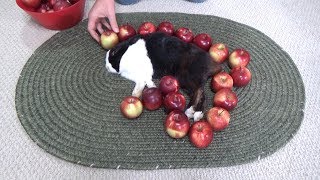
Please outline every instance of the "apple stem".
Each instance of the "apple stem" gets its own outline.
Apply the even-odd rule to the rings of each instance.
[[[219,111],[219,117],[224,111],[223,109],[220,113]]]
[[[202,125],[199,125],[197,128],[198,131],[202,131],[203,127]]]
[[[175,114],[174,117],[175,121],[179,121],[180,119],[180,115],[179,114]]]

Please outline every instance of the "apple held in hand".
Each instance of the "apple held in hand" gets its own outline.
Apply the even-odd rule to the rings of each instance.
[[[234,83],[234,86],[238,87],[242,87],[248,85],[251,80],[251,73],[249,69],[245,67],[241,67],[241,66],[239,67],[235,67],[231,69],[230,74],[233,79]]]
[[[182,111],[178,110],[173,110],[167,115],[164,123],[165,129],[168,135],[173,138],[182,138],[186,136],[188,132],[190,127],[190,123],[187,116]]]
[[[238,98],[236,94],[231,90],[226,88],[219,90],[214,96],[213,102],[214,106],[221,107],[229,111],[233,110],[237,105],[238,101]]]
[[[172,23],[165,21],[163,22],[162,22],[158,25],[157,30],[157,31],[165,33],[168,35],[173,35],[174,31],[174,27]]]
[[[126,96],[122,101],[120,107],[121,112],[124,116],[125,117],[129,119],[133,119],[139,117],[143,110],[143,105],[139,98],[132,96]]]
[[[211,87],[214,92],[218,92],[221,89],[225,88],[232,89],[234,83],[233,82],[233,78],[228,73],[224,72],[219,72],[218,74],[214,75],[211,81]]]
[[[145,22],[141,24],[138,29],[138,33],[142,35],[145,35],[156,32],[156,26],[151,22]]]
[[[168,76],[163,76],[160,80],[159,84],[159,88],[162,93],[164,96],[169,93],[172,92],[178,92],[178,91],[180,87],[178,80],[173,76],[167,75]]]
[[[219,107],[214,107],[210,109],[209,110],[207,113],[207,120],[215,132],[216,131],[220,131],[226,128],[229,124],[230,118],[230,114],[226,109]]]
[[[184,110],[186,105],[186,100],[182,93],[176,92],[172,92],[168,94],[167,94],[164,99],[164,103],[163,101],[164,106],[168,113],[169,112],[173,110],[177,110],[175,109],[182,111]]]
[[[194,37],[193,33],[190,29],[183,27],[178,28],[175,32],[175,36],[182,40],[183,41],[189,43],[193,41],[193,37]]]
[[[124,41],[134,36],[135,34],[136,36],[136,31],[130,24],[126,24],[119,27],[119,29],[118,38],[119,36],[119,41]]]
[[[210,35],[206,33],[200,33],[202,34],[198,34],[194,37],[193,42],[195,44],[202,49],[206,51],[208,51],[212,44],[212,39]]]
[[[144,107],[148,110],[154,110],[159,109],[162,105],[162,99],[163,99],[161,91],[158,88],[154,87],[150,87],[152,88],[147,88],[143,90],[142,95],[142,102]]]
[[[192,125],[189,131],[189,138],[192,144],[196,147],[201,149],[205,148],[209,146],[213,139],[213,131],[211,126],[208,122],[204,120],[199,120],[201,121],[198,121],[193,124]]]
[[[103,32],[100,37],[101,46],[105,49],[110,49],[115,46],[115,45],[119,43],[119,39],[116,33],[110,30],[107,30]]]
[[[227,46],[225,44],[221,43],[215,43],[217,44],[213,44],[208,51],[210,55],[213,60],[214,61],[218,63],[222,63],[223,62],[228,58],[229,54],[229,50]]]
[[[229,56],[229,66],[232,68],[241,66],[243,67],[247,66],[247,65],[250,61],[250,56],[249,52],[243,49],[235,49]]]
[[[39,7],[41,3],[41,0],[22,0],[22,3],[28,7],[33,8],[34,8],[34,9]]]

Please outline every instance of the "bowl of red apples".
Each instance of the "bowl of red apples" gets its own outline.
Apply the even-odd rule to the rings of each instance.
[[[70,28],[74,26],[81,21],[82,17],[83,17],[85,4],[85,0],[16,0],[17,5],[28,14],[39,24],[48,29],[55,30],[62,30]]]

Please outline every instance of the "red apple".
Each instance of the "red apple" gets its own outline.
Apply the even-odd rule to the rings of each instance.
[[[198,34],[194,37],[193,42],[195,44],[202,49],[206,51],[208,51],[212,44],[212,39],[210,35],[206,33],[200,33],[202,34]]]
[[[37,8],[37,12],[44,13],[50,10],[51,10],[50,5],[47,3],[43,3]]]
[[[151,22],[145,22],[143,23],[142,23],[138,29],[138,33],[142,35],[145,35],[156,32],[156,26]]]
[[[229,56],[229,65],[231,68],[236,67],[242,66],[243,67],[247,66],[247,65],[250,61],[250,56],[249,52],[244,49],[235,49]]]
[[[167,115],[164,123],[165,129],[168,135],[173,138],[182,138],[186,136],[188,132],[190,127],[190,123],[187,116],[185,115],[183,111],[177,110],[173,110]]]
[[[249,69],[245,67],[241,67],[241,66],[239,67],[235,67],[231,69],[230,74],[233,79],[234,83],[234,86],[238,87],[242,87],[248,85],[251,80],[251,73]]]
[[[117,43],[118,45],[119,39],[116,33],[110,30],[107,30],[103,32],[100,37],[101,46],[105,49],[110,49],[116,45]]]
[[[193,41],[193,37],[194,37],[193,33],[190,29],[183,27],[178,28],[175,32],[175,36],[182,40],[183,41],[189,43]]]
[[[219,90],[214,96],[213,102],[214,106],[221,107],[229,111],[233,110],[237,105],[238,102],[238,98],[236,94],[231,90],[226,88],[222,88],[224,89]]]
[[[178,92],[172,92],[168,94],[165,97],[163,102],[165,109],[169,112],[176,109],[179,110],[183,111],[185,108],[186,104],[186,100],[183,94],[182,94]]]
[[[133,119],[139,117],[143,110],[143,105],[139,98],[132,96],[128,96],[124,98],[121,103],[120,108],[121,111],[124,116],[125,117],[129,119]]]
[[[66,0],[61,0],[57,1],[53,6],[53,10],[55,11],[58,11],[66,8],[72,5],[71,4],[71,3]]]
[[[227,46],[225,44],[221,43],[216,43],[214,44],[210,47],[209,52],[210,55],[213,60],[214,61],[218,63],[222,63],[223,62],[227,59],[229,55],[229,51]]]
[[[45,4],[47,7],[47,11],[51,10],[52,8],[53,10],[53,7],[50,3],[49,1],[45,0],[43,0],[41,4],[41,5]]]
[[[28,7],[32,8],[36,8],[35,9],[39,7],[41,3],[41,0],[22,0],[22,3]]]
[[[220,90],[221,89],[225,88],[232,89],[233,85],[233,80],[231,76],[231,74],[230,76],[227,72],[221,71],[223,72],[220,72],[213,76],[212,80],[211,81],[211,87],[214,92],[216,92]]]
[[[41,4],[39,8],[37,8],[37,12],[42,13],[46,13],[47,11],[47,9],[43,6]]]
[[[124,41],[134,36],[135,34],[136,36],[136,31],[130,24],[127,24],[123,25],[119,27],[119,31],[118,36],[120,41]]]
[[[157,31],[162,32],[163,32],[169,35],[173,35],[174,31],[174,27],[172,23],[165,21],[163,23],[162,21],[159,25],[158,24]]]
[[[159,88],[162,93],[164,96],[169,93],[172,92],[178,92],[180,85],[179,87],[179,83],[178,81],[175,77],[168,75],[167,76],[163,76],[160,80],[159,84]]]
[[[214,107],[210,109],[209,110],[207,113],[207,120],[215,132],[216,131],[220,131],[226,128],[229,124],[230,118],[230,114],[226,109],[219,107]]]
[[[52,7],[59,1],[62,1],[60,0],[48,0],[48,4]]]
[[[213,139],[213,131],[211,126],[208,122],[204,120],[199,120],[201,121],[198,121],[193,124],[192,125],[189,131],[189,138],[192,144],[196,147],[201,149],[205,148],[209,146]]]
[[[149,88],[147,88],[143,90],[142,95],[142,102],[144,107],[149,110],[155,110],[161,107],[162,103],[162,99],[163,99],[161,91],[160,92],[159,88],[153,87]]]

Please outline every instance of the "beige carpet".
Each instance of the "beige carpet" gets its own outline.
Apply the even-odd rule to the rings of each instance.
[[[320,179],[320,145],[319,141],[320,135],[320,114],[319,110],[320,96],[319,88],[320,80],[319,62],[320,58],[320,2],[316,0],[305,2],[292,0],[270,1],[257,1],[250,0],[245,3],[239,0],[229,1],[208,0],[206,3],[196,4],[181,0],[174,0],[170,3],[165,0],[143,0],[139,3],[131,6],[116,5],[117,12],[135,12],[139,11],[158,12],[178,12],[215,15],[233,20],[253,27],[261,31],[270,37],[284,49],[292,58],[296,64],[302,76],[306,91],[306,99],[305,116],[299,131],[287,145],[268,157],[252,163],[237,166],[221,168],[164,170],[142,171],[99,169],[86,167],[66,162],[47,153],[33,142],[26,133],[17,118],[14,101],[15,89],[19,75],[24,65],[35,49],[57,32],[45,29],[38,25],[16,6],[15,1],[2,1],[0,7],[1,27],[0,31],[1,43],[0,49],[1,53],[0,100],[0,179],[276,179]],[[93,1],[89,0],[86,5],[86,15],[92,5]]]

